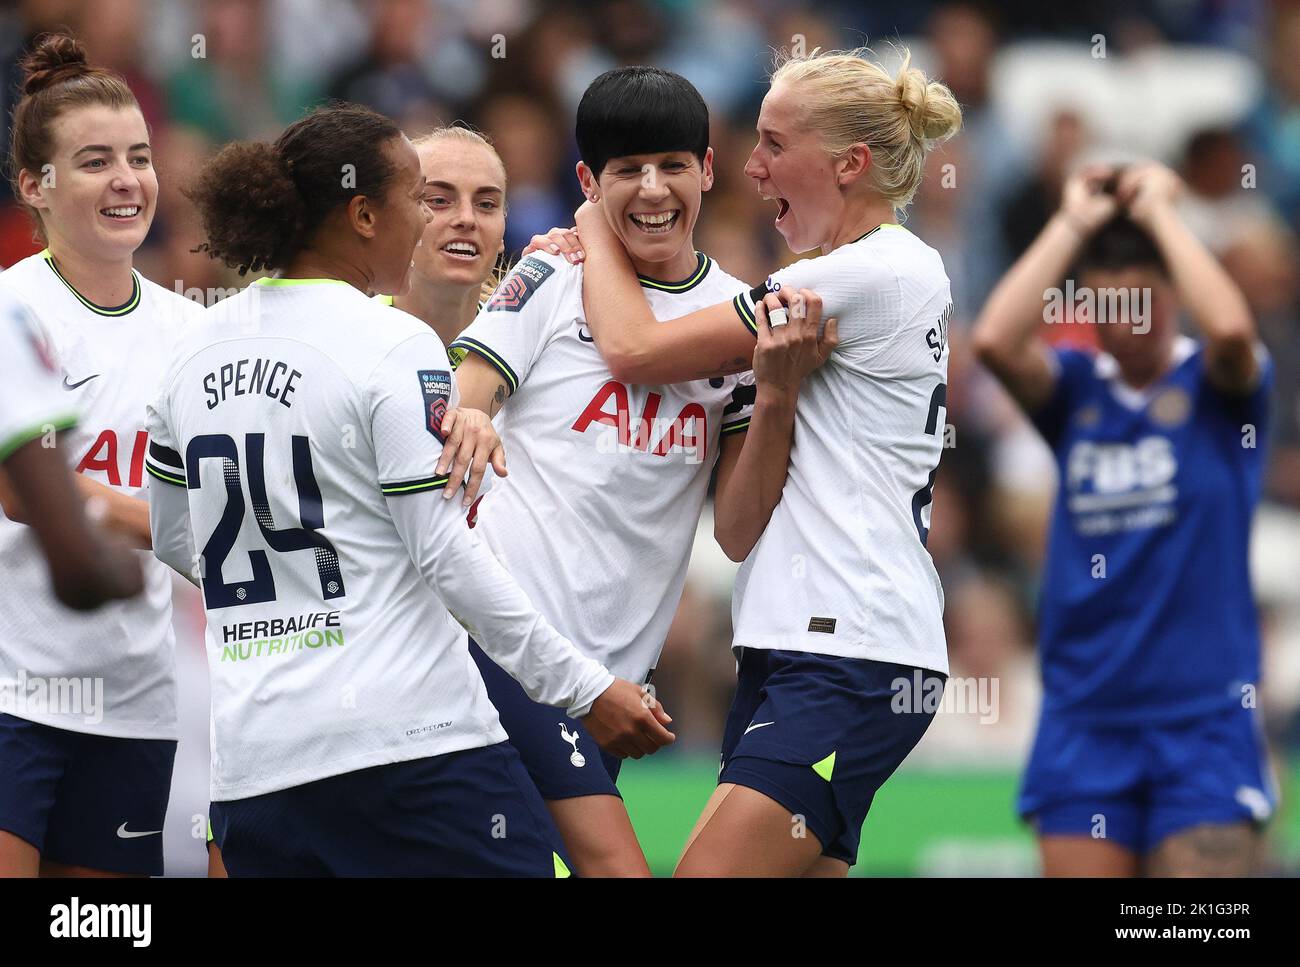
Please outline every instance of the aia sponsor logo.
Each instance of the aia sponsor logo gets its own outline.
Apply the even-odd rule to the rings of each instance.
[[[707,457],[708,436],[706,411],[700,403],[688,402],[674,418],[660,417],[659,410],[664,398],[659,393],[649,392],[640,416],[634,420],[631,413],[628,387],[619,381],[610,380],[601,386],[572,426],[573,431],[584,433],[596,423],[617,428],[617,449],[644,452],[663,457],[675,450],[688,454],[688,462],[703,462]]]
[[[111,428],[101,432],[75,468],[77,473],[100,472],[105,474],[108,484],[117,487],[123,486],[123,474],[120,459],[125,447],[120,448],[118,434]],[[137,430],[126,469],[126,486],[139,489],[144,483],[144,459],[148,444],[148,433],[144,430]]]

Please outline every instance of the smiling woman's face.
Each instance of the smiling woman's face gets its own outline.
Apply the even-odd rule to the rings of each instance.
[[[436,285],[479,286],[489,277],[504,246],[505,220],[505,171],[495,153],[488,146],[451,136],[420,143],[417,148],[422,170],[428,183],[424,198],[433,215],[415,255],[416,274],[422,280]]]
[[[764,99],[757,125],[758,141],[745,166],[745,174],[754,179],[761,195],[777,203],[775,226],[793,252],[800,253],[822,246],[833,237],[844,207],[844,197],[837,183],[832,157],[816,132],[806,127],[796,91],[783,82],[773,85]]]
[[[638,268],[670,261],[691,246],[694,227],[700,211],[703,192],[712,188],[712,148],[705,152],[703,161],[690,151],[673,151],[608,159],[598,179],[598,187],[607,220]]]
[[[67,111],[54,122],[54,150],[46,171],[24,172],[22,185],[23,199],[40,213],[47,238],[56,247],[65,246],[92,259],[108,261],[130,257],[146,238],[155,210],[159,190],[145,121],[139,109],[91,105]]]

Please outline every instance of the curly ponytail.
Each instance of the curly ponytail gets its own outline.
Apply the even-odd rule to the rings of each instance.
[[[402,131],[392,120],[365,107],[341,103],[317,109],[288,127],[274,144],[263,142],[235,142],[227,145],[203,166],[194,184],[184,192],[197,206],[207,240],[197,248],[243,273],[282,269],[310,242],[329,214],[359,195],[382,199],[395,171],[383,148]]]

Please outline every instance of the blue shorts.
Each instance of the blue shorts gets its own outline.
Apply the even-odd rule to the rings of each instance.
[[[503,727],[544,801],[595,795],[609,795],[621,797],[615,784],[622,761],[601,749],[579,720],[568,717],[563,710],[533,701],[518,682],[492,661],[472,638],[468,647],[477,664],[491,701],[497,710]]]
[[[735,783],[764,793],[804,821],[822,845],[824,855],[855,864],[863,824],[875,794],[921,739],[937,709],[946,675],[897,664],[792,651],[745,648],[740,653],[736,693],[725,726],[719,783]],[[915,702],[907,700],[922,682]]]
[[[171,784],[177,741],[102,736],[61,729],[0,713],[0,827],[36,847],[43,860],[115,873],[162,876],[163,872],[163,831]]]
[[[230,876],[569,876],[569,862],[557,830],[512,747],[503,743],[358,770],[259,796],[211,803],[210,812],[215,840]]]
[[[1276,794],[1268,772],[1265,747],[1254,708],[1235,707],[1172,724],[1116,727],[1082,723],[1049,713],[1042,715],[1018,802],[1018,813],[1035,825],[1039,835],[1083,835],[1110,840],[1139,855],[1148,853],[1170,835],[1204,823],[1222,824],[1266,820],[1276,806]]]

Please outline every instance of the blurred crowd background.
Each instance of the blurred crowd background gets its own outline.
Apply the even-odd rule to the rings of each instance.
[[[1256,524],[1252,558],[1266,642],[1261,704],[1283,786],[1300,757],[1300,322],[1300,3],[1259,0],[1134,0],[1056,4],[1011,0],[997,3],[741,0],[438,0],[23,0],[0,13],[0,106],[12,110],[19,51],[40,30],[66,25],[85,41],[92,60],[125,74],[149,120],[162,193],[153,231],[136,264],[145,275],[178,292],[238,284],[193,247],[202,239],[182,190],[203,159],[230,138],[270,138],[314,103],[332,97],[363,102],[399,120],[412,135],[459,118],[495,140],[509,177],[507,247],[516,253],[532,234],[570,223],[577,202],[573,111],[588,81],[610,67],[645,62],[681,72],[698,86],[711,108],[717,184],[705,199],[696,246],[751,284],[792,257],[771,224],[775,213],[743,175],[773,47],[872,47],[888,62],[908,44],[915,62],[950,86],[965,111],[965,131],[933,156],[907,226],[941,251],[954,286],[948,418],[955,428],[937,479],[929,547],[943,579],[952,674],[997,683],[994,713],[943,712],[868,819],[862,869],[892,872],[1033,872],[1032,848],[1011,812],[1015,777],[1029,750],[1039,698],[1033,627],[1046,524],[1055,484],[1051,455],[1002,391],[971,358],[969,330],[991,286],[1054,211],[1065,174],[1084,161],[1158,157],[1183,174],[1186,217],[1241,284],[1277,366],[1267,497]],[[624,772],[637,826],[662,828],[664,855],[678,848],[687,830],[659,822],[674,781],[706,796],[735,672],[728,646],[732,566],[713,545],[706,514],[687,588],[654,682],[675,719],[677,746]],[[206,690],[199,604],[186,586],[177,618],[188,722],[169,825],[183,838],[206,805]],[[9,265],[39,248],[6,187],[0,190],[0,264]],[[1273,868],[1297,868],[1300,836],[1290,803],[1272,835]],[[910,813],[915,850],[889,853],[909,817],[883,818],[893,787]],[[915,830],[919,808],[947,818],[952,831],[941,841]],[[199,872],[203,853],[186,844],[168,850],[174,872]],[[1088,343],[1085,327],[1060,326],[1051,338]],[[973,818],[966,807],[977,799],[989,816]],[[889,859],[871,864],[873,841]]]

